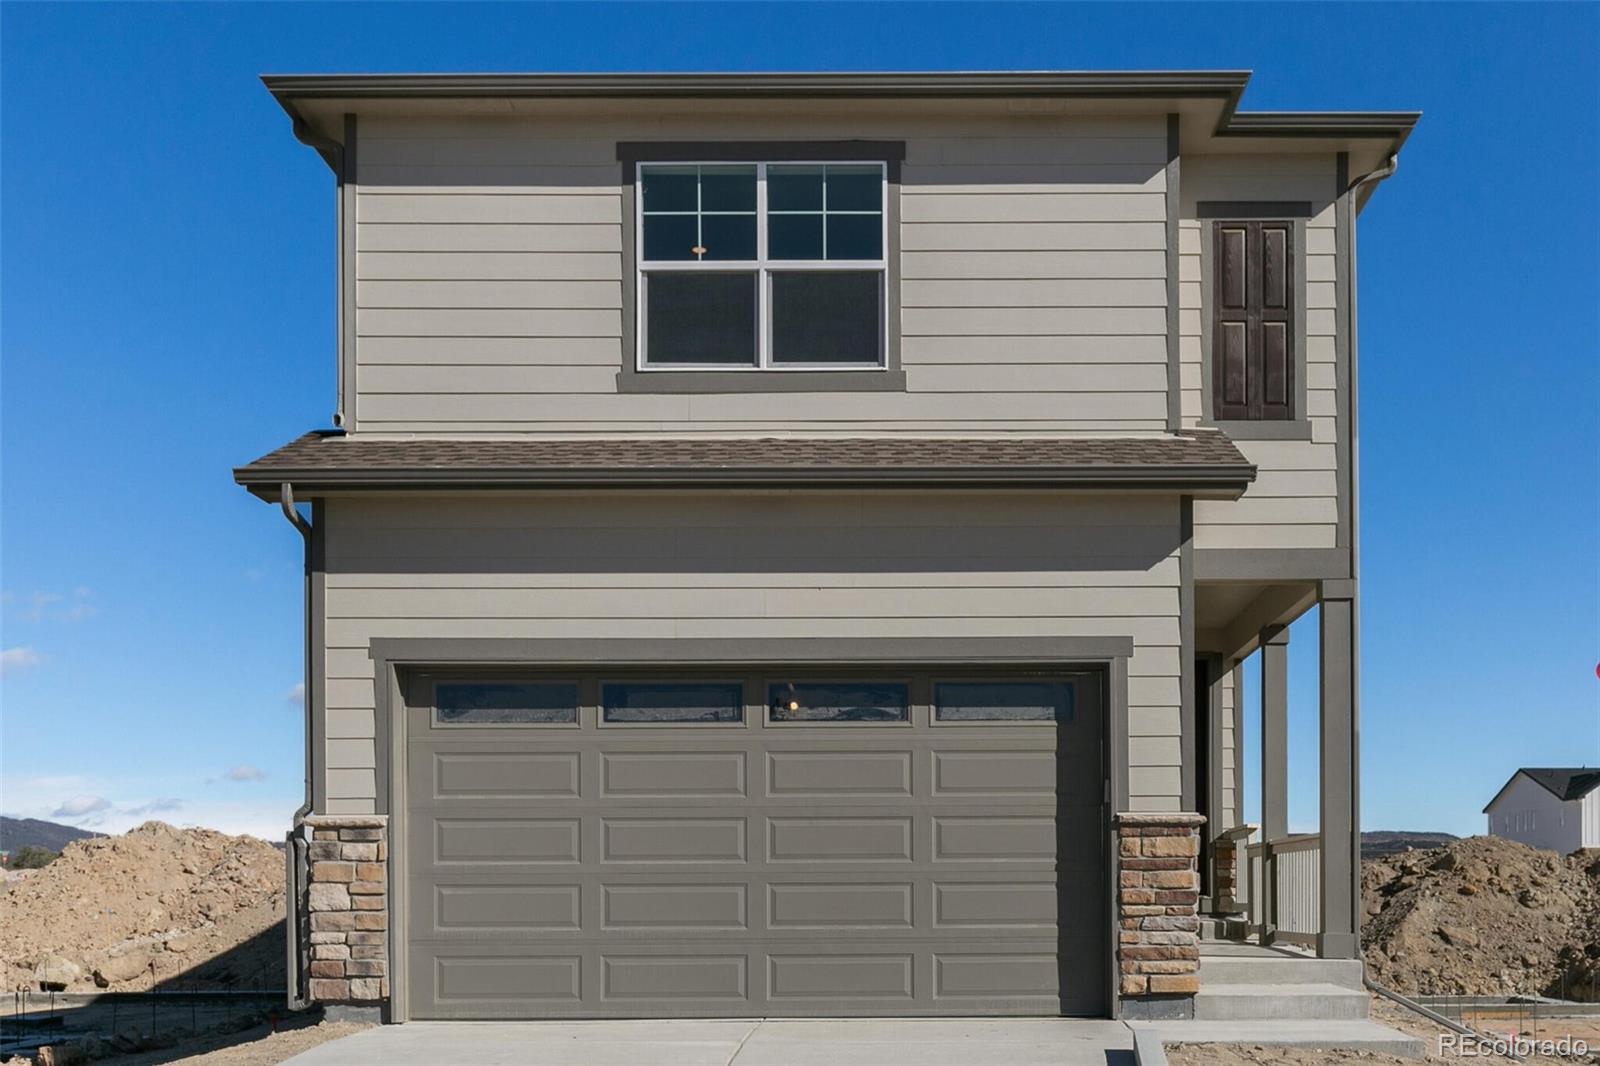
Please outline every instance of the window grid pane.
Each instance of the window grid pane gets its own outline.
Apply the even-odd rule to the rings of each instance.
[[[769,684],[768,699],[769,721],[776,722],[873,723],[901,723],[909,721],[909,685],[902,682],[862,681],[836,682],[793,681]]]
[[[886,316],[881,302],[886,298],[884,232],[886,167],[879,163],[641,164],[638,171],[641,191],[638,283],[640,287],[639,360],[641,368],[707,365],[749,370],[837,367],[868,370],[884,367]],[[645,343],[650,328],[646,278],[697,273],[702,262],[713,269],[748,268],[757,282],[755,359],[732,361],[727,353],[710,360],[675,358]],[[775,351],[774,268],[790,272],[864,271],[878,276],[878,304],[868,312],[853,306],[863,323],[842,323],[819,334],[849,338],[850,344],[827,346],[818,338],[803,356],[789,343],[790,356],[784,359]],[[688,210],[687,187],[661,178],[688,177],[693,189],[693,210]],[[792,179],[816,176],[814,193]],[[693,218],[693,246],[680,247],[690,239],[686,223]],[[746,187],[728,179],[753,178]],[[871,346],[860,339],[865,332],[873,334]],[[829,359],[830,349],[844,353]],[[771,206],[775,188],[778,207]]]
[[[578,720],[578,686],[571,682],[449,682],[435,685],[435,722],[440,725],[495,725],[576,724]]]

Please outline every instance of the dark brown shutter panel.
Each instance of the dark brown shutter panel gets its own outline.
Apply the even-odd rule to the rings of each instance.
[[[1213,415],[1217,420],[1287,420],[1293,418],[1294,331],[1293,223],[1285,221],[1218,222],[1214,224]]]

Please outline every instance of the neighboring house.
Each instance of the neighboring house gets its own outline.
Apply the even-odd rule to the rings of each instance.
[[[1241,820],[1239,661],[1263,646],[1264,833],[1285,836],[1285,626],[1321,607],[1321,912],[1301,935],[1325,956],[1358,957],[1355,217],[1393,164],[1415,114],[1239,112],[1246,73],[284,76],[265,83],[338,178],[337,428],[308,434],[234,472],[240,484],[282,507],[306,537],[308,797],[297,823],[297,997],[385,1008],[390,1018],[1187,1013],[1195,994],[1198,916],[1212,909],[1214,843]]]
[[[1487,819],[1489,835],[1511,839],[1534,847],[1566,854],[1585,848],[1600,848],[1600,769],[1580,768],[1520,768],[1484,809]]]

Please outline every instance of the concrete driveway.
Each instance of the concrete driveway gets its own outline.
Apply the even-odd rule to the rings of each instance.
[[[1133,1033],[1120,1022],[1098,1020],[1012,1019],[735,1020],[543,1022],[417,1022],[381,1027],[322,1045],[286,1061],[290,1066],[722,1066],[1134,1066]]]

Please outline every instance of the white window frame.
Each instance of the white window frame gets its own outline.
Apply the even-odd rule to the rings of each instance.
[[[881,372],[888,370],[888,163],[883,160],[805,160],[751,162],[747,160],[641,161],[635,164],[634,251],[635,369],[642,373],[703,372],[710,371],[733,373],[830,371]],[[880,256],[874,260],[774,260],[768,258],[767,166],[878,167],[880,178]],[[745,167],[756,166],[756,260],[711,260],[645,261],[643,175],[649,167]],[[754,274],[757,288],[756,360],[754,364],[699,363],[649,364],[646,342],[648,307],[645,282],[648,274],[679,271]],[[878,359],[872,364],[858,362],[775,364],[772,359],[772,273],[825,272],[876,272],[878,276]],[[824,239],[826,243],[826,187],[824,183]],[[813,214],[817,212],[776,212],[780,214]],[[831,212],[835,214],[865,214],[869,212]]]

